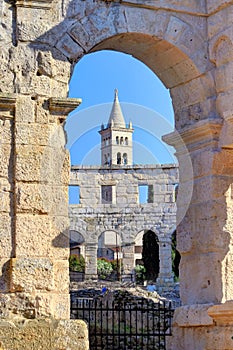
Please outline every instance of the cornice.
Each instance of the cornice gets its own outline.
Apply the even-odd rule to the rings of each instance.
[[[211,306],[208,310],[207,309],[208,314],[215,322],[226,325],[232,325],[233,323],[233,301],[228,301],[225,303]]]
[[[213,145],[218,143],[220,132],[222,128],[222,120],[216,119],[208,119],[199,122],[182,130],[173,132],[162,137],[163,141],[172,146],[174,146],[177,152],[187,149],[188,151],[202,148],[207,146],[211,144]]]
[[[63,123],[66,119],[67,115],[80,105],[82,101],[82,99],[76,98],[59,98],[51,97],[49,100],[49,109],[51,113],[51,114],[56,115],[60,122],[61,123]]]
[[[17,7],[34,8],[50,9],[52,4],[53,0],[15,0],[15,4]]]
[[[12,94],[6,94],[0,93],[0,110],[6,110],[13,111],[15,109],[16,101],[16,95]]]
[[[49,108],[51,112],[53,112],[57,113],[61,115],[65,115],[69,113],[79,106],[81,104],[82,100],[83,99],[77,98],[59,98],[51,97],[49,100]]]

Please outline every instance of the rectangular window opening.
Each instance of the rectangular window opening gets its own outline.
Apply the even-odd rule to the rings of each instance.
[[[76,185],[70,185],[69,188],[69,204],[80,204],[80,186]]]
[[[153,203],[154,201],[154,196],[153,185],[139,185],[139,204]]]
[[[102,185],[101,188],[101,194],[102,204],[108,204],[112,203],[113,194],[112,187],[113,186],[107,185]]]

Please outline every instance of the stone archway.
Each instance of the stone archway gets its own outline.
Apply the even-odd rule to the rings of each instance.
[[[158,238],[157,236],[153,231],[149,230],[144,233],[143,238],[143,242],[142,259],[146,270],[145,275],[146,273],[146,279],[152,281],[156,281],[160,271],[160,267],[159,248]]]
[[[232,128],[232,88],[231,76],[232,72],[232,5],[216,1],[165,2],[157,7],[148,2],[124,2],[84,1],[20,0],[10,4],[7,0],[1,3],[2,22],[1,41],[1,83],[0,110],[2,141],[1,177],[3,205],[1,211],[1,294],[4,299],[3,313],[6,319],[11,319],[12,310],[22,316],[28,316],[28,306],[35,317],[49,317],[65,320],[69,318],[68,269],[67,259],[69,254],[68,237],[67,188],[69,180],[69,158],[64,149],[65,141],[62,124],[67,114],[79,104],[79,100],[67,99],[68,84],[73,65],[86,53],[103,49],[113,49],[132,54],[151,68],[170,89],[174,107],[176,128],[182,137],[183,144],[175,133],[166,137],[167,142],[175,145],[180,165],[180,185],[178,199],[178,249],[181,254],[181,295],[184,306],[176,313],[174,339],[169,349],[191,349],[194,342],[198,349],[208,349],[214,345],[216,349],[231,348],[232,325],[223,335],[222,326],[215,332],[214,322],[221,325],[228,321],[227,315],[232,314],[232,304],[224,302],[233,299],[232,278],[232,197],[231,193],[233,180],[232,142],[228,131]],[[187,198],[186,194],[193,186],[193,193]],[[4,347],[8,347],[6,336],[2,341]],[[61,334],[54,325],[53,332]],[[189,207],[185,217],[183,209]],[[86,229],[93,224],[90,219]]]

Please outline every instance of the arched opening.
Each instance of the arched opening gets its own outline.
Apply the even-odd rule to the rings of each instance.
[[[119,164],[120,166],[121,162],[121,154],[119,151],[117,154],[117,164]]]
[[[70,281],[72,282],[84,281],[85,267],[85,244],[84,246],[85,241],[83,235],[77,231],[73,230],[69,230],[70,238],[70,254],[69,261]]]
[[[128,160],[127,155],[125,152],[123,155],[123,164],[126,165],[128,164]]]
[[[141,61],[140,63],[153,77],[162,89],[158,91],[154,85],[151,89],[148,84],[144,89],[147,95],[152,91],[154,95],[152,100],[161,102],[160,109],[159,111],[169,120],[170,128],[170,133],[173,129],[174,123],[173,109],[171,103],[171,99],[168,91],[155,75],[156,73],[167,87],[173,87],[184,82],[183,75],[184,62],[190,62],[189,78],[192,79],[195,74],[198,75],[197,70],[189,58],[178,49],[163,41],[157,46],[158,42],[146,35],[134,34],[130,33],[129,35],[116,36],[113,38],[105,40],[93,50],[97,56],[101,53],[97,50],[113,49],[128,53],[131,53],[135,51],[134,57],[136,57]],[[172,75],[168,74],[167,69],[172,72],[172,52],[177,54],[177,56],[179,63],[176,68],[176,82],[170,79]],[[145,47],[150,48],[151,51],[149,55],[143,55],[144,50],[140,50],[140,42],[141,44],[145,38]],[[122,164],[123,160],[123,155],[118,153],[110,155],[115,158],[117,155],[117,164]],[[113,85],[110,92],[108,91],[107,95],[112,94],[113,89],[119,86],[115,82],[111,74],[107,74],[113,81]],[[132,38],[133,43],[133,47],[132,51],[128,52],[129,44]],[[147,130],[151,130],[157,123],[151,123]],[[142,93],[138,87],[143,86],[142,79],[138,85],[134,84],[138,89]],[[165,106],[169,106],[169,112],[161,108],[161,105]],[[133,91],[128,86],[131,82],[127,80],[127,91]],[[88,90],[93,84],[87,81]],[[83,89],[80,89],[79,95],[83,97]],[[165,91],[166,96],[165,101],[161,96]],[[110,64],[116,68],[117,66],[109,59]],[[150,195],[147,203],[153,202]],[[166,57],[167,60],[161,61],[162,56]],[[146,114],[143,119],[144,121],[148,120]],[[125,75],[122,70],[119,75]],[[102,120],[97,123],[101,126]],[[118,55],[123,55],[118,52],[115,53]],[[166,163],[166,161],[160,161],[160,163]],[[112,100],[110,96],[107,101]],[[150,57],[150,62],[148,62],[148,57]],[[172,163],[172,161],[168,161],[167,163]],[[106,76],[106,74],[102,74],[102,76]],[[133,76],[137,76],[140,74],[136,74]],[[155,196],[151,191],[151,195]],[[93,96],[96,95],[93,91]],[[192,192],[191,187],[189,192]],[[149,67],[153,70],[151,71],[148,67]],[[130,96],[131,100],[132,102],[132,96]],[[143,61],[147,66],[142,63]],[[155,53],[152,53],[153,49]],[[130,57],[126,55],[128,59]],[[98,84],[100,81],[98,78]],[[98,85],[98,89],[101,90]],[[120,136],[119,138],[119,144],[120,142]],[[160,96],[162,90],[163,92]],[[158,108],[153,106],[153,108]],[[170,62],[168,66],[168,62]],[[92,74],[90,74],[91,78]]]
[[[99,278],[101,279],[120,280],[120,275],[123,269],[122,262],[122,248],[121,250],[122,243],[120,235],[114,231],[105,231],[99,236],[98,240],[97,261],[97,270]]]
[[[153,231],[149,230],[144,233],[143,238],[142,260],[146,271],[145,270],[145,275],[147,280],[156,281],[157,278],[159,273],[160,268],[159,249],[159,244],[157,235],[153,232]]]
[[[174,279],[176,282],[179,278],[179,266],[181,257],[179,251],[177,249],[177,240],[176,231],[174,231],[172,235],[172,269],[174,275]]]

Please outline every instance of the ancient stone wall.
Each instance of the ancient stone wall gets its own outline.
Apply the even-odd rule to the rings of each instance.
[[[171,241],[172,235],[176,228],[176,216],[175,187],[178,182],[178,169],[176,164],[168,164],[167,165],[123,166],[102,167],[96,166],[72,166],[71,171],[70,185],[78,185],[80,189],[80,204],[69,206],[70,229],[73,233],[75,231],[81,234],[85,242],[86,249],[88,250],[90,245],[97,247],[92,252],[92,263],[86,263],[91,268],[86,270],[86,275],[92,276],[96,276],[97,272],[96,267],[98,239],[103,232],[108,231],[114,231],[121,237],[123,256],[124,273],[132,273],[134,266],[134,247],[136,238],[139,232],[145,230],[152,230],[158,237],[160,249],[160,266],[159,283],[173,283],[173,278],[171,260]],[[153,187],[153,199],[152,203],[139,204],[139,185],[147,185]],[[116,197],[113,203],[103,203],[101,196],[101,186],[111,186],[115,187],[114,193]]]
[[[171,349],[191,349],[195,342],[195,349],[232,349],[232,326],[227,315],[231,315],[233,294],[232,250],[232,201],[231,186],[233,182],[232,151],[232,46],[233,38],[232,30],[233,8],[231,0],[172,0],[87,1],[77,0],[5,0],[0,2],[1,27],[0,38],[1,51],[0,72],[0,123],[1,140],[0,147],[1,161],[0,168],[1,200],[3,204],[0,209],[1,267],[1,298],[3,307],[2,316],[10,318],[15,314],[29,317],[31,308],[36,317],[48,316],[66,319],[69,315],[68,280],[68,246],[66,233],[69,228],[67,204],[67,193],[69,166],[62,124],[67,114],[81,102],[67,99],[69,80],[75,63],[87,53],[105,49],[112,49],[131,54],[146,64],[170,90],[174,107],[176,128],[184,143],[175,133],[165,139],[176,147],[180,172],[180,196],[178,203],[178,246],[181,253],[181,295],[184,306],[178,310]],[[200,316],[209,313],[213,324],[214,343],[207,335],[210,320]]]

